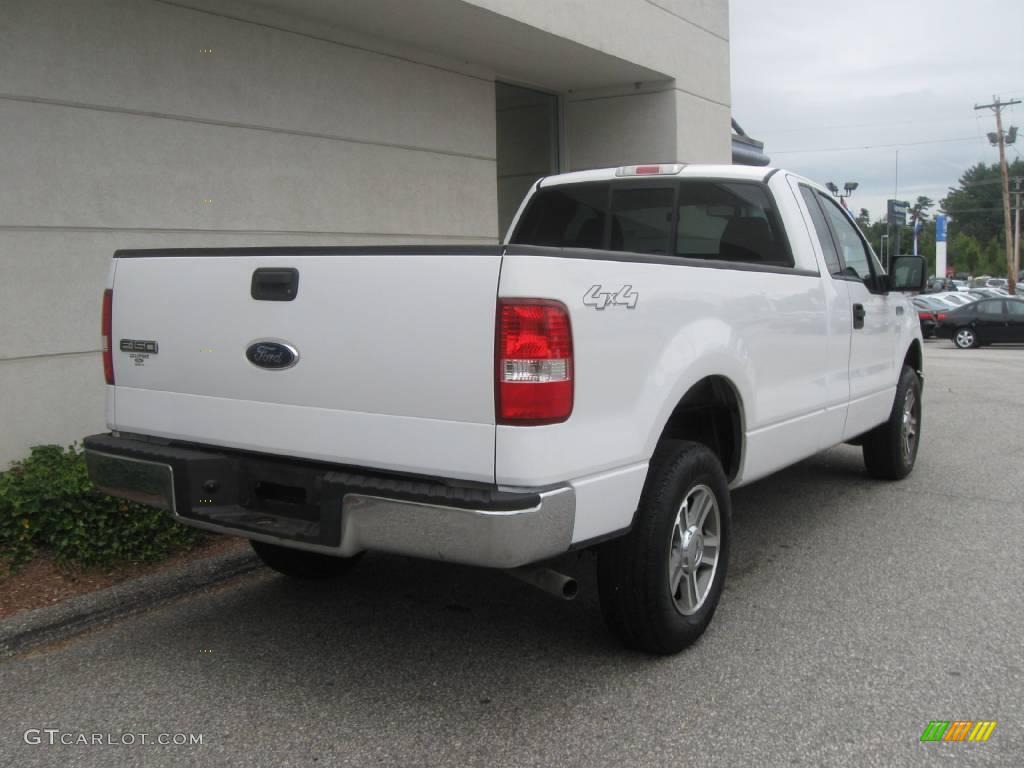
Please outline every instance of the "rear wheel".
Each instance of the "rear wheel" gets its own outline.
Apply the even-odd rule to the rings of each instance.
[[[726,477],[716,456],[704,445],[683,441],[663,441],[654,455],[632,532],[603,546],[598,555],[598,582],[602,613],[611,631],[627,646],[651,654],[673,654],[692,644],[703,634],[715,611],[722,592],[727,565],[731,530],[731,508]]]
[[[325,580],[339,577],[349,572],[358,563],[362,555],[347,558],[330,556],[312,552],[284,547],[250,539],[252,548],[263,563],[272,569],[288,577],[305,580]]]
[[[977,336],[974,330],[968,327],[960,327],[954,333],[953,340],[957,347],[964,349],[973,348],[979,346]]]
[[[890,416],[887,421],[867,434],[862,445],[864,461],[869,474],[873,477],[881,479],[898,480],[907,476],[913,468],[919,445],[922,415],[921,382],[915,371],[909,366],[905,365],[902,370]]]

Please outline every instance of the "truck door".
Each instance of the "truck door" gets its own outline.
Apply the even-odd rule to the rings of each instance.
[[[846,281],[822,277],[821,285],[823,290],[826,308],[824,332],[827,336],[827,346],[817,365],[825,372],[827,393],[820,448],[825,449],[842,442],[850,397],[849,364],[853,321],[850,309],[849,289]],[[842,271],[837,248],[826,217],[816,199],[817,191],[791,176],[790,187],[803,199],[808,215],[807,225],[814,243],[818,246],[824,267],[820,272],[832,275]]]
[[[816,190],[817,200],[828,221],[839,257],[839,269],[831,278],[847,283],[851,316],[853,321],[849,363],[850,389],[850,403],[843,437],[850,440],[886,420],[891,409],[898,377],[895,345],[899,337],[897,312],[906,312],[902,296],[890,296],[882,285],[884,278],[881,267],[869,246],[847,213],[828,195]]]

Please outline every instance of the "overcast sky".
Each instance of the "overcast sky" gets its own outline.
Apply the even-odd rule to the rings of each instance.
[[[990,146],[984,134],[995,129],[992,111],[974,112],[973,106],[991,102],[993,94],[1024,100],[1024,0],[963,0],[826,2],[815,0],[731,0],[732,114],[749,135],[765,142],[772,164],[793,170],[822,183],[856,181],[861,185],[849,202],[851,209],[868,208],[873,220],[885,213],[885,201],[893,196],[898,148],[899,199],[912,201],[920,194],[938,201],[972,163],[998,161],[998,151]],[[1004,118],[1023,130],[1017,147],[1008,150],[1008,160],[1024,154],[1024,104],[1004,110]]]

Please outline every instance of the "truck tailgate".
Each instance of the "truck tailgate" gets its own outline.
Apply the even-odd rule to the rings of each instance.
[[[119,251],[114,268],[112,340],[116,384],[108,401],[108,423],[112,429],[268,453],[429,475],[442,470],[452,478],[494,482],[494,338],[495,304],[501,257],[497,247],[220,249],[192,251]],[[257,299],[251,294],[255,270],[298,270],[297,291],[291,300]],[[294,366],[279,369],[260,367],[246,356],[258,342],[288,345],[298,353]],[[134,351],[123,342],[156,342],[156,352]]]

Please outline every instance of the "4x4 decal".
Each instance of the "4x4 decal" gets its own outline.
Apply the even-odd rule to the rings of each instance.
[[[636,308],[640,296],[633,290],[631,285],[625,285],[617,291],[605,291],[601,285],[593,285],[586,293],[583,298],[583,304],[601,311],[611,305],[624,306],[630,309]]]

